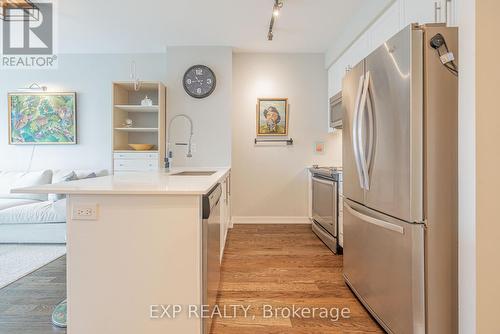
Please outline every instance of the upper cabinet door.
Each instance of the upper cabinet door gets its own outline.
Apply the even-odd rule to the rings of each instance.
[[[397,0],[392,6],[388,8],[386,12],[375,22],[369,30],[369,50],[370,52],[376,49],[399,31],[405,26],[401,24],[401,3]]]
[[[404,26],[412,23],[426,24],[427,23],[439,23],[445,21],[446,0],[403,0],[404,4]]]
[[[359,37],[345,53],[346,64],[347,62],[346,68],[349,70],[353,68],[366,57],[369,53],[369,38],[368,33],[365,33]]]

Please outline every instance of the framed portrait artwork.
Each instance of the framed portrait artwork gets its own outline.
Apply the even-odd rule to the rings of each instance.
[[[288,129],[289,117],[288,102],[288,98],[259,98],[257,105],[257,113],[256,126],[257,136],[288,136]]]
[[[9,130],[9,144],[76,144],[76,93],[72,92],[54,93],[40,92],[42,93],[8,93],[8,100]]]

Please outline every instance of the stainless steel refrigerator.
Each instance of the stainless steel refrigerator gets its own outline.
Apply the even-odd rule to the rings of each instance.
[[[364,305],[388,333],[420,333],[437,334],[458,333],[457,243],[458,123],[458,78],[442,62],[436,48],[431,45],[431,40],[440,34],[455,57],[454,67],[457,63],[457,29],[436,25],[411,25],[401,31],[373,52],[346,75],[343,82],[344,129],[343,134],[344,205],[344,279]]]

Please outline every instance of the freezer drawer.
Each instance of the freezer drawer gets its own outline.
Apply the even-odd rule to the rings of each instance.
[[[119,171],[149,171],[158,170],[158,160],[152,159],[114,159],[114,170]]]
[[[344,234],[343,238],[344,256],[344,277],[346,281],[366,307],[386,330],[390,333],[425,333],[424,272],[424,226],[420,224],[411,224],[389,217],[348,200],[344,200],[343,221]]]

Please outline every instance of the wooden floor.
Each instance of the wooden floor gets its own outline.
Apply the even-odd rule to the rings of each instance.
[[[384,333],[359,302],[344,282],[342,276],[342,256],[336,256],[312,233],[310,225],[238,225],[231,230],[227,241],[222,270],[221,290],[218,303],[220,307],[241,304],[251,306],[247,318],[241,310],[237,318],[215,318],[211,334],[261,334],[285,333],[290,334],[367,333]],[[350,308],[350,318],[333,321],[319,317],[305,319],[282,317],[264,318],[263,305],[269,305],[278,308],[288,307],[325,308]]]
[[[336,256],[312,233],[310,225],[237,225],[229,233],[222,269],[221,291],[219,295],[219,305],[231,310],[230,305],[241,305],[250,306],[247,318],[240,309],[236,318],[215,318],[211,334],[271,334],[284,333],[291,334],[368,333],[384,333],[369,315],[345,284],[342,277],[342,256]],[[0,334],[60,334],[66,332],[51,325],[50,318],[54,306],[66,297],[66,259],[63,257],[0,290]],[[275,308],[296,307],[339,309],[350,308],[350,318],[333,321],[319,317],[306,319],[282,317],[263,318],[263,305],[269,305]]]
[[[51,315],[54,307],[60,302],[66,298],[66,257],[64,256],[54,261],[32,273],[5,287],[0,290],[0,334],[59,334],[66,333],[66,331],[52,326],[51,321]]]

